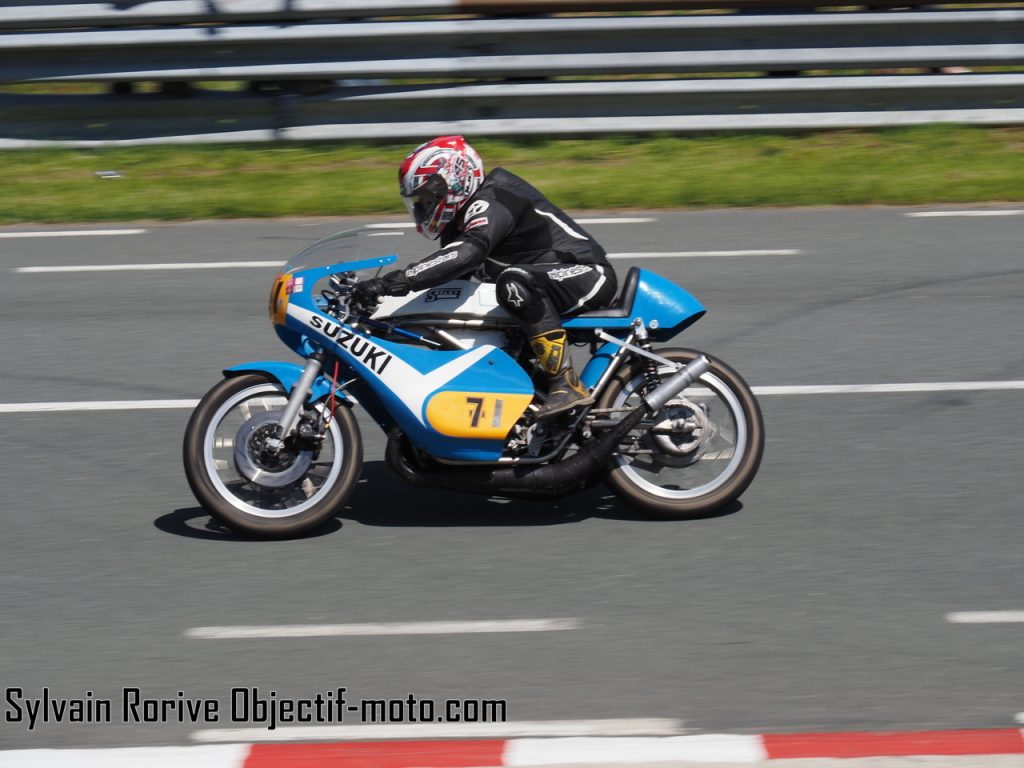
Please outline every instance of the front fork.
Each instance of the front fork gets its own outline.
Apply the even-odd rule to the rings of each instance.
[[[267,448],[275,455],[280,452],[285,442],[294,432],[298,424],[300,411],[310,393],[313,383],[321,371],[324,358],[323,353],[318,351],[313,353],[307,360],[303,373],[291,392],[287,403],[280,419],[281,433],[279,438],[267,440]]]

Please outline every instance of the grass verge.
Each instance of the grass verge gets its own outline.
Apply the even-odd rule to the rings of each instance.
[[[473,140],[489,168],[500,165],[526,177],[569,210],[635,208],[1014,202],[1024,200],[1024,128],[931,127],[786,135],[767,134],[690,137],[666,136],[565,139]],[[403,212],[396,190],[396,167],[415,142],[396,144],[205,145],[122,148],[13,150],[3,153],[0,168],[0,223],[378,214]],[[123,178],[99,179],[95,173],[116,169]]]

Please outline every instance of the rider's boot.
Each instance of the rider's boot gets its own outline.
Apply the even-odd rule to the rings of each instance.
[[[588,405],[594,402],[593,398],[582,384],[573,369],[569,358],[566,331],[560,328],[530,337],[529,341],[536,358],[537,368],[546,376],[548,384],[547,398],[536,414],[536,420],[546,419],[566,412],[578,406]]]

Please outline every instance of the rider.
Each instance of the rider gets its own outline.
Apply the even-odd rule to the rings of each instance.
[[[444,247],[411,266],[357,284],[356,300],[372,306],[381,295],[401,296],[473,274],[480,280],[496,283],[497,302],[520,323],[536,357],[536,367],[547,378],[547,398],[536,417],[545,418],[594,401],[571,368],[562,316],[606,306],[616,294],[617,280],[603,248],[572,219],[527,182],[500,167],[485,175],[480,157],[462,136],[444,136],[420,145],[405,158],[399,170],[400,193],[421,234],[440,241]]]

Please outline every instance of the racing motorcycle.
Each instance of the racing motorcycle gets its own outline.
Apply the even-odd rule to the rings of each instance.
[[[653,347],[671,339],[705,315],[705,308],[683,288],[652,272],[634,267],[624,277],[619,295],[608,308],[575,315],[564,322],[571,343],[589,348],[590,357],[579,377],[595,401],[549,419],[534,418],[544,396],[542,383],[530,377],[532,351],[514,319],[500,309],[493,284],[462,280],[362,307],[352,294],[361,272],[394,264],[398,255],[377,255],[380,231],[350,230],[324,238],[297,254],[274,278],[268,309],[276,335],[306,363],[263,361],[234,365],[200,401],[187,424],[183,452],[186,477],[201,506],[223,524],[249,535],[268,538],[292,537],[313,530],[341,510],[359,478],[364,451],[354,409],[361,406],[387,436],[386,463],[408,485],[515,498],[560,498],[603,481],[625,504],[654,517],[681,519],[706,516],[733,502],[751,483],[763,455],[764,429],[758,403],[743,378],[722,362],[692,349]]]

